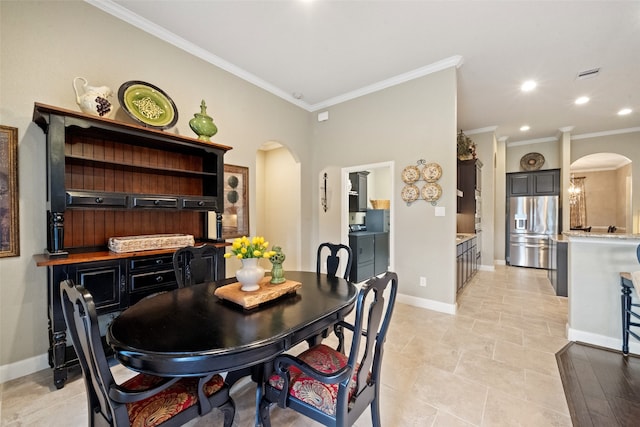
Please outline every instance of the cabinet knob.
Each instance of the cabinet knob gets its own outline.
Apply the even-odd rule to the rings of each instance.
[[[162,264],[165,262],[161,259],[156,259],[155,262],[157,264]]]
[[[103,201],[104,201],[102,197],[96,197],[95,200],[96,203],[99,204],[103,203]]]
[[[197,205],[198,203],[198,207],[199,206],[201,207],[205,205],[204,201],[200,200],[202,201],[198,201]]]
[[[156,206],[160,204],[160,201],[158,200],[153,200],[155,201],[153,202],[155,206],[156,204]]]
[[[157,276],[155,280],[157,282],[155,283],[159,283],[163,282],[164,279],[163,276]]]

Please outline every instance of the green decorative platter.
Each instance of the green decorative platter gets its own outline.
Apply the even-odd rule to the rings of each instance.
[[[121,105],[130,117],[136,121],[148,127],[159,129],[165,129],[173,127],[177,123],[178,117],[178,111],[172,99],[163,91],[159,88],[149,83],[141,81],[129,81],[122,84],[118,91],[118,98]]]

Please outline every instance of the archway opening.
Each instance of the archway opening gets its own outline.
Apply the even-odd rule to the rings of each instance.
[[[633,233],[632,201],[631,197],[632,175],[631,159],[619,154],[602,152],[588,155],[575,160],[570,167],[570,183],[569,192],[571,228],[579,228],[597,232]]]

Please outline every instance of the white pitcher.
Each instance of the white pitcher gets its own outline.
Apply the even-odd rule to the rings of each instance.
[[[76,96],[76,101],[82,112],[93,115],[105,118],[110,118],[113,114],[113,106],[107,98],[111,97],[113,95],[113,91],[108,86],[102,86],[98,87],[88,86],[88,83],[86,79],[82,77],[76,77],[73,81],[73,85]],[[82,81],[81,89],[78,88],[78,81]]]

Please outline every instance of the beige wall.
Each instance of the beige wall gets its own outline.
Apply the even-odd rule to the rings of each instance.
[[[547,142],[524,144],[516,143],[507,143],[506,164],[506,173],[517,172],[524,170],[520,167],[520,161],[523,156],[531,152],[536,152],[541,154],[545,157],[545,162],[540,169],[554,169],[562,167],[559,152],[559,146],[558,141],[553,141]]]
[[[449,69],[328,108],[330,120],[313,124],[314,171],[329,166],[345,167],[394,161],[397,175],[405,166],[414,165],[420,159],[439,163],[444,171],[439,183],[444,191],[437,205],[445,208],[445,217],[434,216],[435,206],[420,200],[408,207],[399,196],[404,184],[399,178],[395,180],[394,230],[395,234],[395,269],[400,273],[400,292],[450,307],[455,304],[455,263],[456,159],[456,69]],[[318,238],[339,233],[340,224],[323,224],[323,228],[317,230]],[[427,278],[427,288],[418,286],[420,276]],[[317,207],[318,193],[316,187],[312,200]]]
[[[612,171],[581,172],[573,174],[577,177],[585,177],[584,183],[586,200],[587,221],[586,226],[593,226],[592,231],[607,231],[607,227],[616,224],[618,201],[620,195],[618,191],[617,180],[617,172],[612,170]]]

